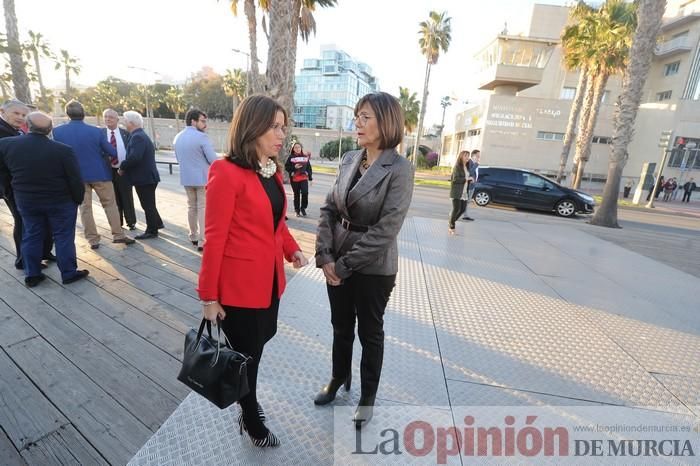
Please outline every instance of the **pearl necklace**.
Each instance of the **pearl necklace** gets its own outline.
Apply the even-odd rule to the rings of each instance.
[[[257,170],[258,174],[265,178],[269,178],[273,176],[277,171],[277,165],[273,159],[268,158],[266,165]]]

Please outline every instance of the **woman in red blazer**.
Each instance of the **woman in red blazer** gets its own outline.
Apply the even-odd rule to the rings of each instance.
[[[265,417],[256,397],[257,374],[264,345],[276,334],[279,299],[285,287],[283,257],[297,268],[306,265],[307,261],[285,224],[286,199],[277,159],[285,137],[287,118],[285,110],[272,99],[262,96],[252,96],[245,99],[238,107],[229,131],[229,152],[223,160],[216,161],[211,165],[208,177],[205,216],[205,245],[199,279],[198,293],[203,303],[203,316],[210,321],[221,320],[221,326],[234,349],[251,357],[248,367],[248,378],[250,393],[240,400],[241,414],[238,419],[240,432],[246,431],[254,445],[263,447],[279,445],[279,439],[264,425]]]

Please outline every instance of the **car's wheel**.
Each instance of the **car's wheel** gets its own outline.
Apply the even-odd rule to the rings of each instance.
[[[491,197],[489,193],[485,191],[478,191],[474,193],[473,197],[475,202],[478,206],[483,206],[481,207],[488,205],[491,201]]]
[[[564,217],[572,217],[576,212],[576,205],[572,200],[568,199],[563,199],[556,204],[555,209],[557,215]]]

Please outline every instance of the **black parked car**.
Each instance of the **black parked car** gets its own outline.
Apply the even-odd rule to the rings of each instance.
[[[479,175],[473,197],[476,204],[483,207],[491,203],[505,204],[522,208],[552,211],[563,217],[570,217],[578,213],[592,213],[595,205],[594,199],[589,195],[573,189],[565,187],[543,176],[526,170],[510,168],[494,167],[479,167]]]

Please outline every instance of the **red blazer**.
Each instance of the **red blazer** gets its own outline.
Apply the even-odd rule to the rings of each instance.
[[[293,253],[301,249],[291,235],[283,218],[279,221],[277,229],[273,232],[273,219],[269,199],[255,171],[243,168],[226,160],[217,160],[211,165],[206,190],[205,231],[205,244],[199,278],[198,292],[201,300],[216,300],[225,305],[248,308],[266,309],[271,303],[274,270],[277,275],[278,297],[282,295],[286,282],[282,256],[291,262]],[[277,173],[274,177],[284,194],[281,176]],[[284,213],[288,206],[284,198]]]

